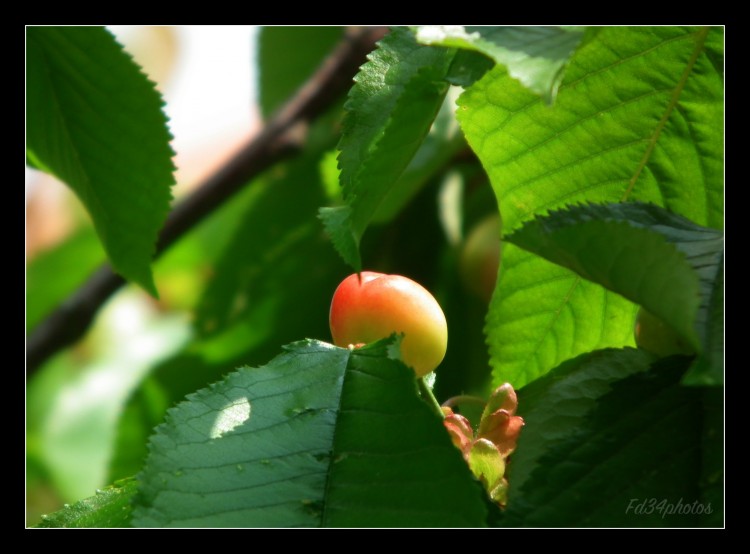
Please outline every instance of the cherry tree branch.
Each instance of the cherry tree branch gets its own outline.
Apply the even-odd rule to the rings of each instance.
[[[259,133],[242,148],[223,166],[205,180],[195,191],[174,207],[167,219],[157,242],[156,257],[160,256],[169,246],[243,187],[253,178],[280,161],[300,150],[303,139],[298,131],[299,127],[321,115],[352,86],[352,79],[377,41],[385,35],[388,29],[381,27],[349,28],[344,39],[311,77],[283,107],[274,114]],[[100,268],[73,294],[33,330],[27,338],[26,349],[26,365],[27,379],[52,355],[79,340],[86,332],[103,303],[126,282],[107,265]]]

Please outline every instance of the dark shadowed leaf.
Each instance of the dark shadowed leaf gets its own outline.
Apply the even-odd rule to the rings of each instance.
[[[100,239],[116,271],[143,287],[152,294],[156,294],[150,265],[158,232],[167,214],[171,197],[170,188],[173,183],[170,141],[160,95],[151,83],[111,35],[103,27],[28,27],[27,32],[26,86],[27,114],[27,154],[35,166],[60,178],[75,192],[91,216]]]
[[[509,526],[595,526],[653,527],[702,526],[707,511],[721,511],[721,506],[707,504],[699,483],[703,453],[701,449],[705,415],[701,405],[702,389],[683,387],[678,383],[690,362],[689,358],[677,356],[661,360],[653,365],[649,356],[641,351],[628,349],[598,351],[567,362],[519,392],[519,411],[526,423],[510,463],[510,496],[503,524]]]
[[[723,256],[724,240],[721,232],[703,227],[655,205],[629,202],[621,204],[572,206],[532,220],[505,239],[555,263],[571,269],[584,278],[597,283],[637,303],[664,321],[690,341],[696,352],[709,350],[708,340],[717,333],[711,327],[716,319],[721,326],[721,299],[712,301],[716,288],[721,289],[720,264]],[[722,348],[724,342],[720,339],[712,345],[714,350]],[[721,362],[714,372],[721,384]],[[709,312],[712,306],[720,311],[712,318]],[[723,328],[719,327],[719,337]]]

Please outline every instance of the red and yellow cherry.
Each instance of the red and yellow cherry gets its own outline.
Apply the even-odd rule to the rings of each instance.
[[[413,368],[418,377],[422,377],[435,369],[444,358],[447,347],[447,323],[441,307],[429,291],[411,279],[398,275],[390,275],[364,270],[361,274],[353,274],[344,279],[334,293],[329,314],[329,321],[334,344],[342,347],[357,346],[387,337],[394,333],[404,333],[401,345],[401,353],[404,363]]]

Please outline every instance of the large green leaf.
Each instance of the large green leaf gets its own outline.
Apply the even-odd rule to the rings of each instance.
[[[531,91],[543,97],[547,103],[551,103],[554,99],[563,76],[563,70],[571,55],[584,37],[585,28],[575,27],[540,27],[528,26],[524,27],[502,26],[487,27],[477,26],[423,26],[416,29],[417,40],[423,44],[463,48],[484,54],[499,64],[506,66],[510,75],[518,80]]]
[[[419,45],[409,30],[397,28],[378,43],[378,48],[369,57],[369,61],[360,68],[345,105],[347,112],[339,145],[340,178],[346,206],[321,210],[321,217],[337,249],[347,263],[357,270],[361,268],[359,242],[368,224],[414,155],[430,128],[449,86],[444,80],[454,53],[450,50],[432,48]]]
[[[260,29],[258,39],[258,63],[259,103],[263,117],[267,118],[295,92],[312,74],[325,57],[343,36],[343,28],[327,26],[307,27],[264,26]]]
[[[553,262],[573,270],[578,274],[634,301],[656,315],[689,340],[697,352],[705,349],[708,332],[708,313],[723,252],[723,233],[699,226],[682,217],[650,204],[625,203],[619,204],[573,206],[530,221],[505,239]]]
[[[568,66],[554,106],[549,106],[511,77],[503,67],[495,67],[460,96],[458,117],[468,141],[484,165],[496,194],[506,232],[538,214],[579,201],[608,202],[635,200],[653,202],[704,226],[721,228],[723,220],[723,31],[719,28],[603,28],[592,39],[579,47]],[[612,293],[602,293],[597,287],[533,255],[521,253],[509,246],[503,253],[502,269],[487,319],[487,334],[496,381],[509,380],[520,387],[572,356],[594,349],[632,344],[631,329],[635,308]]]
[[[131,501],[137,490],[137,485],[135,479],[127,479],[101,490],[97,491],[96,495],[82,500],[51,514],[42,516],[42,521],[35,527],[42,528],[124,528],[129,527],[132,513]]]
[[[708,504],[699,485],[702,460],[701,443],[705,416],[701,406],[702,389],[683,387],[678,382],[691,360],[685,357],[666,358],[651,366],[651,357],[642,351],[627,349],[599,351],[581,356],[562,365],[519,392],[519,414],[524,417],[525,424],[510,465],[510,494],[503,524],[509,526],[609,526],[648,527],[697,526],[703,524],[707,510],[720,511],[721,505]]]
[[[150,441],[150,453],[142,473],[133,522],[137,526],[281,526],[290,527],[483,526],[486,515],[483,494],[437,417],[417,395],[414,373],[388,354],[396,345],[386,340],[353,352],[316,341],[304,341],[285,347],[285,352],[263,367],[240,369],[222,381],[189,396],[187,400],[171,410]]]
[[[170,141],[160,95],[139,68],[103,27],[28,27],[27,32],[26,88],[27,112],[27,155],[35,166],[60,178],[75,192],[91,216],[100,239],[116,271],[156,295],[150,265],[157,236],[168,211],[173,182]]]

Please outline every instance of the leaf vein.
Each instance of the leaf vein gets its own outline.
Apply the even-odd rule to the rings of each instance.
[[[561,128],[540,142],[529,146],[523,150],[509,158],[500,160],[496,163],[504,165],[515,162],[527,155],[531,155],[537,150],[567,136],[567,133],[580,127],[586,122],[602,115],[608,114],[620,108],[625,107],[657,95],[670,91],[672,89],[654,89],[639,95],[616,103],[592,113],[584,117],[575,119],[568,125]],[[493,134],[500,132],[506,127],[510,118],[504,121],[502,126],[489,133],[487,137],[491,139]]]
[[[569,162],[544,172],[532,176],[515,184],[515,185],[506,189],[504,196],[506,197],[516,190],[526,187],[541,180],[550,178],[550,176],[560,173],[568,169],[576,167],[599,157],[629,148],[640,143],[649,140],[645,138],[638,138],[631,141],[600,150],[583,157],[579,157]],[[499,163],[493,164],[493,168],[503,164]]]
[[[699,31],[697,31],[670,38],[662,41],[646,49],[635,53],[629,56],[619,58],[612,63],[590,72],[584,74],[577,79],[561,85],[560,90],[564,88],[572,88],[592,76],[609,71],[618,66],[642,57],[663,47],[672,43],[689,39]]]
[[[634,186],[643,170],[649,161],[658,140],[665,125],[677,103],[689,76],[696,62],[705,42],[709,29],[705,27],[696,34],[696,43],[692,54],[680,78],[675,87],[672,95],[661,118],[657,124],[648,143],[647,148],[621,200],[624,202],[629,198]]]

